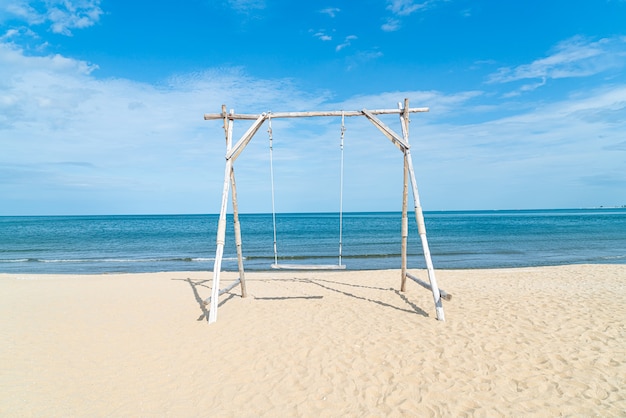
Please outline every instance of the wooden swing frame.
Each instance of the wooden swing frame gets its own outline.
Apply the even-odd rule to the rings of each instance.
[[[236,186],[234,170],[234,162],[249,143],[266,120],[280,118],[319,117],[343,117],[364,116],[390,140],[404,154],[404,181],[402,207],[401,282],[400,290],[405,292],[407,277],[432,291],[437,320],[444,321],[445,317],[442,302],[442,294],[448,299],[449,295],[438,288],[426,234],[425,223],[417,187],[409,143],[409,113],[428,112],[429,108],[409,108],[409,99],[405,99],[404,104],[398,103],[398,109],[347,111],[329,111],[285,112],[254,114],[235,114],[234,110],[226,111],[226,105],[222,105],[222,113],[204,114],[204,120],[222,119],[226,140],[226,159],[221,206],[218,224],[211,296],[203,302],[210,306],[208,323],[213,323],[217,321],[218,300],[220,295],[240,285],[242,298],[247,296],[242,250],[241,228],[239,221]],[[408,192],[409,182],[412,188],[415,216],[429,278],[429,284],[421,281],[407,272],[408,212]],[[235,241],[238,261],[239,278],[224,289],[220,290],[220,277],[226,234],[226,218],[229,193],[232,199]],[[376,116],[382,114],[399,114],[403,136],[397,134]],[[239,140],[233,145],[233,125],[235,120],[254,120],[252,124]]]

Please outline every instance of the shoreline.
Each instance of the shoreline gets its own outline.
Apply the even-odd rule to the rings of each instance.
[[[486,415],[525,416],[588,415],[619,416],[626,408],[626,356],[623,343],[626,339],[626,264],[577,264],[561,266],[450,270],[436,270],[439,287],[454,296],[444,303],[446,322],[436,321],[431,293],[408,280],[406,293],[400,293],[400,269],[329,272],[319,271],[246,271],[248,298],[242,299],[237,288],[221,297],[217,324],[208,325],[201,301],[210,295],[212,272],[117,273],[86,275],[0,273],[0,330],[6,343],[0,349],[0,415],[13,416],[288,416],[341,415],[430,416]],[[235,272],[222,272],[222,288],[239,275]],[[426,270],[409,270],[426,281]]]
[[[85,277],[98,276],[131,275],[158,274],[178,274],[185,273],[194,275],[206,273],[212,276],[212,270],[208,269],[167,269],[163,270],[111,271],[104,271],[95,273],[73,272],[20,272],[4,271],[0,270],[0,278],[12,276],[51,277],[55,276],[62,277],[85,276]],[[435,272],[442,271],[508,270],[554,268],[573,266],[585,266],[589,265],[602,266],[626,266],[626,258],[620,257],[623,262],[588,262],[586,261],[578,262],[547,264],[524,264],[516,266],[500,266],[486,267],[482,266],[478,267],[465,267],[461,268],[455,267],[434,267]],[[343,272],[368,273],[378,271],[399,271],[400,267],[382,268],[351,268],[347,267]],[[245,266],[245,274],[261,274],[277,272],[277,269],[267,268],[263,269]],[[222,268],[222,274],[229,274],[238,275],[238,271],[236,267],[233,269],[226,269]],[[407,271],[424,271],[426,267],[407,267]],[[311,270],[303,269],[301,270],[291,270],[295,272],[305,272]],[[236,262],[236,259],[229,259],[230,262]],[[209,263],[213,266],[213,260]]]

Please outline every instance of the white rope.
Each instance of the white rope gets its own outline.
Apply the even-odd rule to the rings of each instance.
[[[343,218],[343,186],[344,164],[344,144],[345,122],[344,113],[342,110],[341,127],[340,156],[340,194],[339,217],[339,258],[338,265],[341,266],[342,264],[342,240]]]
[[[271,190],[272,211],[273,229],[273,241],[274,259],[274,263],[277,264],[278,262],[277,245],[277,227],[276,223],[275,202],[274,172],[273,165],[273,137],[271,121],[271,112],[268,117],[268,130],[267,130],[269,137],[270,163]]]

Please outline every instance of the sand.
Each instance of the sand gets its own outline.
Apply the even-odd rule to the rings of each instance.
[[[553,267],[481,270],[437,270],[439,285],[454,297],[444,303],[446,322],[436,321],[431,293],[409,281],[407,292],[399,293],[399,271],[285,272],[253,272],[247,274],[249,298],[240,298],[237,288],[222,296],[217,323],[209,326],[201,300],[210,295],[210,272],[89,275],[84,276],[0,274],[0,417],[284,417],[519,416],[626,416],[626,265],[574,265]],[[224,286],[237,276],[223,273]],[[413,270],[414,275],[427,280],[425,271]]]

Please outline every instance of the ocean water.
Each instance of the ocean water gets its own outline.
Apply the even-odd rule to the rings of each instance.
[[[65,216],[43,217],[0,217],[0,272],[25,273],[85,273],[178,271],[183,270],[213,270],[218,215],[149,215],[145,216]],[[429,212],[425,213],[428,240],[435,269],[519,267],[587,263],[626,264],[626,208],[607,209]],[[401,245],[401,213],[345,213],[343,217],[342,263],[353,270],[399,268]],[[277,247],[280,263],[337,264],[339,251],[339,214],[277,214]],[[244,214],[240,216],[246,270],[268,270],[274,261],[272,215],[268,214]],[[410,213],[408,259],[409,268],[424,268],[425,264],[414,218]],[[222,269],[236,271],[237,263],[230,216]]]

